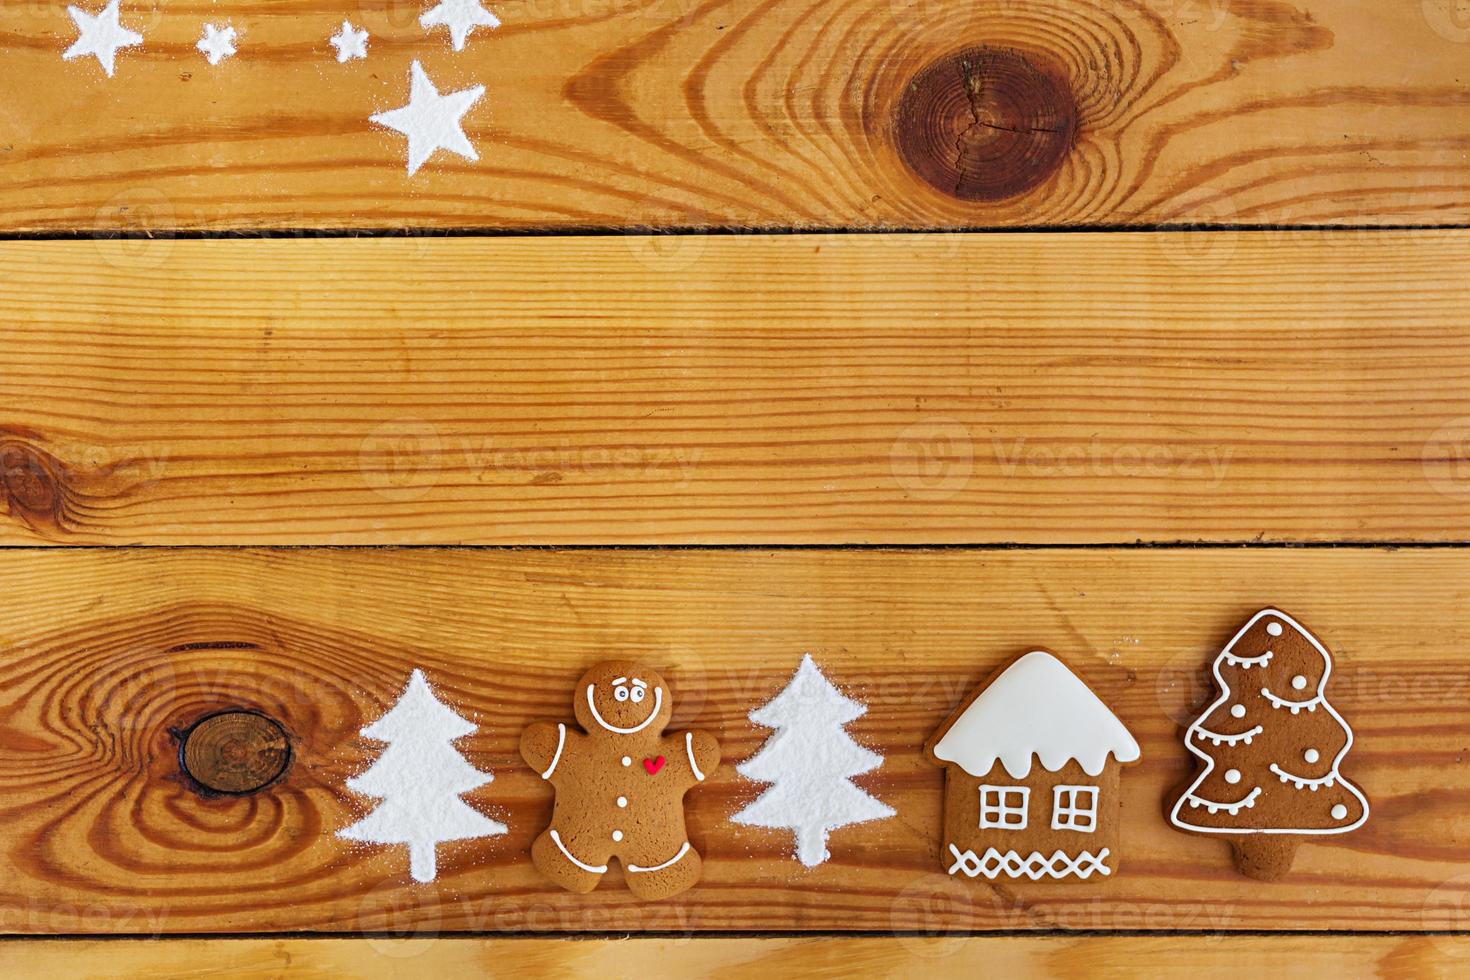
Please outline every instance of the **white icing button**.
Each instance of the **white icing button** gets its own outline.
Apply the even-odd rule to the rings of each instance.
[[[1304,758],[1307,763],[1315,763],[1319,761],[1320,757],[1320,753],[1314,748],[1307,748],[1304,753]]]
[[[1269,635],[1276,637],[1281,635],[1283,631],[1283,628],[1281,624],[1275,621],[1268,623],[1266,628]]]
[[[1344,819],[1347,815],[1347,809],[1345,805],[1341,804],[1336,804],[1331,811],[1331,818],[1339,820]]]
[[[1235,718],[1242,718],[1245,716],[1246,712],[1244,705],[1240,704],[1235,704],[1230,710],[1230,714]]]
[[[631,757],[627,756],[623,756],[621,762],[624,767],[630,766],[632,761]]]
[[[1303,690],[1307,685],[1307,679],[1302,675],[1296,675],[1291,680],[1291,686],[1296,690]]]
[[[626,808],[628,802],[626,797],[621,796],[617,798],[616,804],[620,808]]]
[[[620,842],[623,838],[623,833],[619,830],[614,830],[612,833],[612,838],[614,842]]]
[[[1224,775],[1225,781],[1230,784],[1236,784],[1240,782],[1241,778],[1241,772],[1237,769],[1229,769]]]

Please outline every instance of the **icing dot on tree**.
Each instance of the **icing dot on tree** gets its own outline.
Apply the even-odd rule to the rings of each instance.
[[[1337,804],[1332,807],[1331,814],[1332,818],[1339,820],[1344,819],[1347,815],[1348,812],[1346,806],[1342,804]]]
[[[1283,631],[1282,625],[1278,622],[1269,622],[1266,628],[1269,635],[1273,637],[1278,637],[1282,635]]]
[[[1307,684],[1307,678],[1303,675],[1296,675],[1291,680],[1291,685],[1294,690],[1302,690],[1306,688]]]
[[[1318,762],[1320,758],[1320,753],[1314,748],[1308,748],[1304,753],[1304,760],[1310,764]]]
[[[1230,769],[1223,775],[1226,782],[1233,785],[1239,783],[1242,777],[1240,771],[1237,769]]]
[[[1236,704],[1231,709],[1230,714],[1235,718],[1243,718],[1246,714],[1246,710],[1243,704]]]

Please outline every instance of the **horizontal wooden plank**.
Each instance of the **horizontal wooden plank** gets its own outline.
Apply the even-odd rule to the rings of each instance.
[[[498,975],[555,973],[619,977],[654,973],[732,979],[771,969],[806,978],[903,975],[918,971],[938,979],[1001,970],[1009,977],[1163,976],[1185,971],[1204,980],[1227,980],[1266,973],[1283,977],[1379,975],[1452,978],[1462,975],[1470,944],[1465,937],[1361,936],[1219,938],[1107,937],[704,939],[589,940],[572,943],[556,940],[453,939],[21,940],[0,945],[0,960],[18,975],[163,980],[199,977],[204,969],[243,980],[308,976],[354,980],[439,971],[451,976],[472,972]]]
[[[918,7],[893,0],[680,0],[664,3],[490,4],[504,24],[477,31],[457,54],[443,29],[422,30],[419,3],[359,2],[346,14],[371,33],[367,59],[338,64],[328,42],[344,12],[270,0],[230,0],[209,7],[123,3],[120,23],[144,36],[142,45],[121,50],[111,79],[94,58],[61,59],[78,34],[61,0],[0,7],[0,90],[11,94],[0,117],[0,230],[308,227],[815,226],[867,228],[1146,223],[1464,223],[1470,220],[1470,95],[1463,84],[1467,31],[1451,0],[1366,4],[1352,0],[1169,0],[1123,4],[1085,0],[928,0]],[[368,117],[408,102],[410,64],[417,59],[442,92],[486,87],[461,121],[478,161],[442,151],[414,176],[406,175],[404,138]],[[212,68],[195,48],[204,20],[238,29],[237,54]]]
[[[1465,599],[1470,553],[1459,549],[855,551],[15,549],[1,553],[0,664],[0,932],[146,934],[243,931],[699,932],[709,930],[847,930],[932,934],[955,930],[1461,930],[1469,897],[1470,681],[1461,652],[1470,641]],[[920,745],[970,686],[1013,654],[1040,645],[1067,658],[1138,737],[1144,758],[1123,775],[1118,873],[1092,883],[1022,882],[989,887],[947,877],[939,853],[941,773],[921,758]],[[1169,829],[1164,801],[1193,768],[1179,734],[1211,693],[1203,674],[1230,630],[1267,602],[1292,610],[1335,650],[1331,698],[1357,737],[1344,769],[1374,802],[1369,824],[1349,835],[1303,846],[1288,878],[1267,886],[1235,874],[1226,845]],[[690,837],[706,858],[703,882],[672,901],[633,902],[615,869],[589,896],[560,891],[532,868],[527,849],[549,820],[550,790],[518,755],[519,734],[532,719],[566,719],[579,672],[600,658],[630,656],[663,668],[673,689],[674,725],[714,732],[728,760],[688,797]],[[897,810],[897,817],[835,832],[829,862],[808,871],[791,858],[791,836],[728,821],[760,789],[733,770],[770,735],[745,717],[782,687],[805,650],[870,710],[848,730],[887,759],[858,782]],[[465,797],[510,827],[506,836],[439,846],[439,880],[416,886],[402,848],[351,845],[333,836],[372,805],[343,786],[383,749],[356,733],[396,700],[412,667],[422,668],[445,699],[481,728],[456,744],[495,780]],[[257,711],[285,728],[295,757],[284,779],[252,796],[204,798],[181,782],[175,731],[224,708]]]
[[[23,242],[0,246],[7,342],[0,378],[1,542],[280,544],[875,543],[1464,540],[1470,519],[1470,232],[705,237],[645,239]]]

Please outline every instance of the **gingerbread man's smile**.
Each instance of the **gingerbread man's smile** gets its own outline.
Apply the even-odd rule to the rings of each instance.
[[[653,686],[653,702],[651,708],[643,721],[630,727],[621,727],[610,724],[604,719],[598,710],[595,696],[596,684],[589,684],[586,689],[587,703],[593,719],[604,729],[617,734],[633,734],[645,728],[659,715],[662,701],[662,689],[658,686]],[[637,678],[632,678],[631,686],[627,683],[627,679],[619,677],[613,684],[614,698],[619,703],[640,702],[645,699],[647,685]]]

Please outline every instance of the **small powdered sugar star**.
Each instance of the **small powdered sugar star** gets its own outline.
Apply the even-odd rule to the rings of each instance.
[[[236,32],[232,26],[219,27],[206,23],[203,27],[203,34],[195,46],[203,54],[210,65],[217,65],[221,61],[236,54],[235,42]]]
[[[119,19],[119,0],[112,0],[96,15],[89,14],[75,6],[68,6],[68,12],[79,32],[78,38],[62,55],[64,61],[89,55],[95,56],[108,77],[113,77],[116,52],[123,48],[141,45],[143,41],[142,35],[121,26]]]
[[[468,37],[475,27],[481,26],[493,29],[500,25],[499,19],[492,13],[481,6],[479,0],[442,0],[437,5],[420,17],[420,25],[426,30],[436,26],[445,26],[450,32],[454,51],[462,51]]]
[[[411,176],[439,149],[445,149],[473,161],[478,159],[478,154],[463,132],[461,118],[483,95],[485,90],[483,84],[441,95],[416,59],[411,65],[409,103],[403,107],[371,115],[370,121],[403,134],[408,140],[407,174]]]
[[[349,21],[344,20],[339,31],[329,39],[329,43],[337,50],[337,62],[342,63],[355,59],[365,59],[367,55],[367,44],[369,35],[367,30],[355,28]]]

